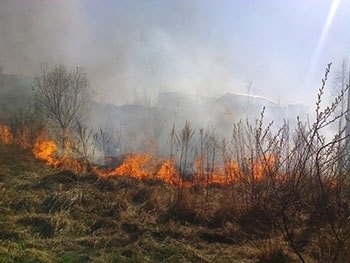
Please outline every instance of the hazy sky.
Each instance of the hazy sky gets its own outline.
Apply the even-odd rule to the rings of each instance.
[[[247,82],[252,81],[251,93],[262,95],[280,103],[305,103],[314,101],[327,63],[334,62],[334,71],[342,60],[350,57],[350,0],[233,0],[229,1],[199,0],[109,0],[0,0],[0,63],[4,68],[4,73],[19,73],[31,76],[37,72],[39,63],[45,61],[53,64],[62,63],[70,67],[81,66],[86,67],[91,85],[98,92],[97,100],[121,104],[133,101],[135,95],[140,96],[146,93],[151,96],[159,91],[171,91],[178,90],[202,95],[219,96],[227,92],[247,92]]]

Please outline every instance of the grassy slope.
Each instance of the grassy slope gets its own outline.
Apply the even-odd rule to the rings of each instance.
[[[186,209],[176,212],[180,217],[172,216],[170,207],[175,190],[160,182],[154,181],[144,182],[129,178],[99,179],[92,175],[79,176],[67,171],[59,172],[32,158],[30,153],[12,146],[0,146],[0,262],[256,262],[257,249],[247,245],[243,237],[234,226],[229,224],[208,227],[194,221],[190,223],[181,219],[182,213],[186,213]],[[183,206],[190,206],[189,202]]]

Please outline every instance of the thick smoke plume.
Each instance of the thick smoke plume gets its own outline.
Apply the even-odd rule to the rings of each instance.
[[[258,1],[253,1],[249,4],[239,1],[224,1],[215,4],[211,1],[145,1],[141,0],[129,1],[113,1],[73,0],[69,1],[49,0],[0,0],[0,64],[6,73],[34,76],[38,70],[39,63],[64,64],[70,67],[81,66],[86,68],[92,88],[96,90],[98,101],[122,105],[139,101],[154,103],[157,99],[159,92],[184,91],[193,95],[209,96],[218,98],[228,92],[238,92],[265,96],[278,104],[301,103],[314,104],[325,65],[331,61],[339,60],[339,55],[344,56],[345,48],[329,48],[330,42],[325,43],[314,76],[306,76],[328,13],[330,5],[326,0],[316,4],[312,1],[297,1],[286,4],[278,1],[262,4]],[[345,34],[339,34],[345,21],[348,4],[343,1],[339,6],[337,15],[329,29],[329,39],[336,34],[336,42],[345,43]],[[311,79],[307,87],[302,87],[307,78]],[[250,8],[254,4],[257,8]]]
[[[16,0],[12,1],[0,1],[0,63],[4,68],[5,73],[32,75],[36,74],[40,62],[47,62],[54,64],[65,64],[69,66],[81,66],[86,67],[91,85],[97,90],[97,100],[118,104],[123,104],[133,102],[146,94],[151,97],[161,91],[181,90],[194,94],[220,95],[238,83],[232,71],[232,62],[217,50],[207,33],[211,31],[196,5],[186,2],[158,3],[151,1],[147,2],[139,1],[110,3],[97,1],[83,2],[78,0],[64,1]],[[219,86],[221,92],[216,92]]]

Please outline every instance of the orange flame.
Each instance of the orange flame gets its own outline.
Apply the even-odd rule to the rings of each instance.
[[[170,159],[171,160],[167,160],[162,163],[159,170],[157,171],[156,176],[158,178],[169,184],[173,185],[177,185],[179,181],[179,175],[174,166],[174,161]]]
[[[52,166],[61,170],[71,170],[77,173],[81,172],[86,170],[87,166],[85,162],[75,159],[70,156],[71,154],[70,142],[66,142],[64,152],[62,157],[58,158],[58,149],[57,145],[54,141],[46,139],[44,134],[42,131],[38,136],[34,145],[32,151],[35,157],[39,159],[44,160],[47,164]]]
[[[0,138],[5,144],[9,144],[13,143],[14,139],[13,141],[13,136],[11,132],[9,127],[5,125],[0,125]]]
[[[160,161],[156,159],[155,155],[150,153],[143,154],[131,154],[127,156],[122,164],[116,168],[108,171],[99,169],[98,167],[92,167],[92,171],[102,177],[117,176],[128,176],[140,179],[151,178],[156,178],[161,180],[168,184],[175,186],[188,187],[196,185],[200,186],[217,185],[229,185],[238,182],[262,181],[272,177],[277,180],[283,180],[283,176],[276,171],[276,156],[267,154],[259,157],[254,160],[250,160],[240,163],[231,160],[227,160],[221,165],[216,163],[207,165],[200,157],[194,162],[195,170],[191,176],[191,180],[183,180],[175,166],[176,160],[172,159],[164,160]],[[77,172],[86,171],[88,166],[87,162],[72,158],[73,152],[71,141],[67,140],[64,146],[64,151],[61,158],[59,157],[57,144],[46,136],[44,131],[40,131],[32,148],[32,152],[36,158],[43,160],[48,164],[59,169],[68,169]],[[0,140],[7,144],[15,143],[24,148],[31,146],[30,141],[30,131],[27,127],[15,137],[8,126],[0,124]],[[330,180],[328,183],[331,189],[336,188],[338,184],[336,180]]]
[[[242,181],[246,182],[255,181],[264,181],[268,176],[272,175],[275,180],[284,180],[276,171],[276,159],[274,155],[263,155],[253,161],[244,163],[245,168],[241,167],[237,162],[229,160],[220,167],[217,163],[208,168],[203,164],[203,160],[199,158],[195,161],[195,170],[191,181],[184,181],[175,167],[175,159],[159,161],[151,154],[130,154],[125,159],[123,163],[118,167],[110,171],[101,170],[96,167],[92,167],[92,171],[102,177],[117,176],[131,176],[139,179],[150,178],[156,178],[162,180],[166,183],[175,186],[190,187],[194,185],[205,186],[214,184],[219,185],[229,185],[233,183]],[[75,172],[87,171],[87,163],[71,157],[72,152],[70,140],[66,140],[63,157],[58,158],[58,148],[56,144],[53,140],[49,140],[42,130],[38,135],[32,149],[34,156],[39,159],[43,160],[48,164],[56,168],[63,169],[69,169]],[[9,127],[5,125],[0,125],[0,139],[6,144],[16,143],[25,148],[30,146],[29,139],[29,129],[24,129],[22,133],[16,138],[13,136]],[[338,183],[334,180],[329,181],[329,188],[336,188]]]
[[[178,186],[189,187],[193,185],[197,185],[206,186],[211,184],[228,185],[243,179],[244,174],[239,167],[237,162],[225,162],[222,169],[217,164],[204,168],[203,160],[199,158],[195,161],[195,168],[196,170],[192,176],[192,181],[187,181],[183,180],[175,167],[175,160],[171,159],[157,162],[152,154],[130,154],[125,159],[123,163],[118,167],[111,171],[103,171],[94,166],[93,171],[102,177],[117,176],[131,176],[139,179],[150,178],[158,178],[171,185]],[[63,157],[58,158],[58,148],[55,142],[46,137],[43,130],[38,135],[32,149],[34,156],[39,159],[43,160],[50,165],[60,169],[69,169],[77,172],[86,171],[87,164],[71,157],[72,151],[70,141],[66,141],[64,149]],[[264,158],[260,158],[249,166],[254,180],[263,180],[266,176],[267,171],[272,169],[276,159],[271,155]],[[0,139],[7,144],[15,142],[26,148],[28,144],[28,132],[24,131],[19,138],[15,140],[8,126],[0,125]]]
[[[150,159],[150,155],[148,154],[142,154],[140,155],[131,155],[127,156],[127,157],[121,166],[112,171],[109,175],[110,176],[130,176],[135,177],[140,179],[152,176],[152,172],[149,168]]]
[[[192,176],[192,180],[186,181],[182,179],[175,167],[175,160],[171,159],[156,163],[150,154],[134,154],[132,155],[128,155],[122,164],[112,171],[102,171],[96,168],[93,170],[102,177],[117,176],[131,176],[139,179],[150,178],[158,178],[169,184],[176,186],[190,187],[196,185],[205,186],[214,184],[221,185],[229,185],[240,180],[244,179],[247,181],[255,180],[260,181],[264,179],[269,171],[273,168],[276,159],[271,155],[260,158],[251,164],[249,170],[252,174],[253,178],[249,177],[249,174],[243,172],[239,167],[238,163],[233,161],[225,163],[223,168],[216,165],[212,167],[204,169],[200,159],[195,161],[195,166],[196,170]]]
[[[46,140],[42,141],[38,139],[37,139],[32,150],[35,157],[42,160],[46,161],[47,164],[51,165],[55,165],[56,161],[55,154],[56,154],[57,146],[54,142],[50,140]]]
[[[274,156],[272,155],[265,155],[260,157],[259,157],[256,162],[252,164],[252,169],[253,179],[259,181],[265,179],[268,174],[275,174],[273,173],[276,160]]]
[[[264,180],[268,174],[273,174],[278,180],[275,168],[276,158],[272,155],[265,155],[258,158],[254,162],[244,164],[244,170],[236,161],[226,161],[223,165],[213,164],[205,165],[203,160],[199,157],[194,164],[195,168],[190,181],[183,180],[175,167],[176,160],[172,159],[160,161],[157,161],[154,154],[132,154],[128,155],[120,166],[110,171],[102,170],[96,167],[92,167],[93,171],[102,177],[117,176],[131,176],[139,179],[150,178],[156,178],[162,180],[170,185],[188,187],[195,185],[205,186],[213,184],[222,185],[228,185],[240,181],[244,181],[248,182],[252,180],[259,181]],[[38,135],[32,149],[34,156],[39,159],[43,160],[48,164],[56,168],[63,169],[69,169],[78,172],[86,171],[88,163],[72,158],[71,142],[68,140],[65,142],[63,156],[58,159],[58,147],[55,142],[47,138],[43,130]],[[15,139],[11,132],[9,127],[5,125],[0,125],[0,138],[5,144],[16,143],[25,148],[29,146],[29,130],[25,130]]]

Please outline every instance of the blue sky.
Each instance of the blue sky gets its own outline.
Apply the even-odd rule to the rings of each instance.
[[[0,41],[0,63],[8,73],[35,74],[36,65],[41,61],[86,67],[92,87],[97,91],[99,100],[119,104],[131,102],[138,96],[154,96],[160,91],[184,91],[205,96],[219,96],[227,92],[247,93],[247,83],[252,82],[251,93],[267,97],[279,103],[314,103],[327,63],[332,62],[334,72],[342,61],[350,56],[350,35],[348,29],[350,22],[350,1],[346,0],[335,1],[327,0],[245,0],[228,1],[192,0],[123,0],[117,1],[99,0],[46,1],[32,0],[5,0],[0,3],[0,33],[3,37]],[[329,27],[321,43],[320,39],[324,30],[331,6],[338,3],[338,7],[332,20],[327,23]]]

